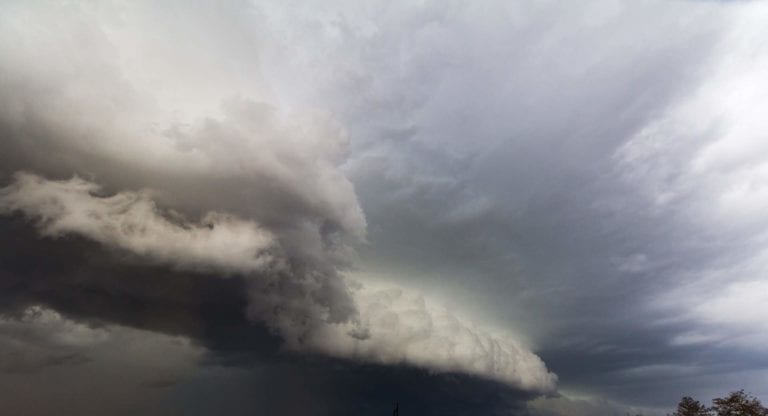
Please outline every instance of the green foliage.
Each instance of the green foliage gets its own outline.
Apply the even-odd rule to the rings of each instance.
[[[673,416],[708,416],[712,414],[709,409],[700,402],[690,397],[686,396],[687,397],[683,397],[679,404],[676,412],[671,415]]]
[[[743,390],[730,393],[726,398],[717,398],[713,400],[713,405],[712,409],[717,416],[768,416],[768,409],[762,406],[761,402],[756,398],[744,392]]]
[[[768,411],[757,398],[746,393],[742,389],[731,393],[727,396],[723,398],[716,398],[712,400],[713,406],[708,408],[698,401],[690,397],[683,397],[678,405],[677,410],[669,416],[768,416]]]

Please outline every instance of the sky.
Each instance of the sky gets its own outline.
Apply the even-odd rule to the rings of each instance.
[[[687,394],[705,402],[740,388],[768,401],[768,193],[768,42],[768,3],[756,1],[332,1],[5,1],[0,4],[0,406],[2,413],[31,415],[388,414],[398,402],[403,415],[615,416],[628,414],[665,415]]]

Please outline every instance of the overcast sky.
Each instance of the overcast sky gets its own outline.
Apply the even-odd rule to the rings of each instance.
[[[287,415],[388,414],[398,401],[403,415],[473,414],[533,416],[667,414],[684,394],[705,401],[742,388],[768,401],[768,117],[768,3],[754,1],[297,1],[35,2],[7,0],[0,4],[0,403],[9,414]]]

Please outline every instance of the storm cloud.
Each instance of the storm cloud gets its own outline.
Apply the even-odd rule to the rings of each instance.
[[[223,62],[210,63],[209,48],[230,48],[249,28],[223,30],[205,41],[210,45],[184,45],[189,36],[200,36],[195,27],[171,19],[173,12],[190,13],[189,17],[222,24],[236,12],[257,13],[244,5],[211,6],[212,17],[184,9],[146,10],[147,5],[31,5],[10,3],[3,15],[5,38],[18,40],[2,44],[3,66],[2,120],[4,173],[10,182],[2,191],[0,209],[5,215],[21,214],[37,227],[42,238],[60,239],[75,234],[130,254],[133,262],[148,262],[188,272],[243,278],[249,301],[245,315],[279,333],[288,349],[384,364],[408,364],[443,372],[462,372],[505,382],[515,387],[535,391],[553,390],[556,378],[528,348],[506,331],[486,330],[426,301],[422,296],[397,287],[371,289],[371,285],[341,275],[354,261],[353,244],[365,243],[366,223],[351,182],[339,168],[348,153],[348,133],[328,111],[290,108],[259,83],[258,46],[247,42],[236,49],[249,54],[233,67]],[[158,42],[143,38],[153,33],[164,39]],[[170,24],[159,29],[153,19]],[[190,78],[180,84],[177,76]]]
[[[766,4],[755,2],[601,0],[584,2],[288,2],[46,3],[8,2],[0,7],[0,217],[2,310],[0,355],[3,372],[17,375],[77,368],[93,358],[86,349],[62,343],[63,333],[103,334],[103,327],[162,342],[180,337],[187,376],[171,377],[181,413],[204,414],[203,391],[231,398],[230,412],[246,414],[259,405],[285,415],[387,411],[397,395],[422,414],[665,414],[683,394],[707,399],[741,387],[765,397],[768,360],[763,347],[766,340],[766,118]],[[280,394],[248,396],[272,379]]]

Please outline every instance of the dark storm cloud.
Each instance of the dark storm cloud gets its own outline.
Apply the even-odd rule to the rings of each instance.
[[[599,2],[568,5],[540,2],[498,6],[425,3],[407,10],[396,7],[299,7],[302,25],[289,32],[290,43],[312,45],[294,72],[275,71],[271,79],[285,83],[312,65],[312,88],[295,87],[294,100],[331,103],[351,128],[354,152],[344,167],[355,184],[367,216],[371,245],[363,249],[364,273],[401,280],[443,294],[492,321],[523,329],[561,377],[561,388],[577,395],[601,395],[635,405],[669,407],[685,392],[710,397],[740,386],[756,389],[765,384],[765,359],[759,348],[765,341],[764,273],[765,199],[764,117],[757,115],[765,100],[765,84],[759,75],[766,67],[762,24],[766,9],[754,3],[726,4],[694,2]],[[285,58],[277,47],[270,59]]]
[[[280,350],[281,339],[265,327],[247,320],[243,314],[248,302],[245,282],[237,278],[225,279],[201,273],[186,273],[170,268],[147,264],[136,258],[81,238],[40,239],[34,228],[20,217],[0,219],[4,247],[12,248],[1,252],[3,317],[18,317],[32,305],[45,305],[97,330],[116,324],[139,329],[191,338],[207,350],[204,364],[192,376],[152,381],[152,386],[167,386],[162,400],[181,399],[174,407],[187,414],[207,414],[224,411],[232,415],[251,414],[256,411],[300,415],[326,415],[362,412],[373,413],[390,412],[394,401],[401,401],[404,412],[423,414],[461,414],[467,411],[479,411],[485,414],[507,414],[524,410],[526,400],[535,396],[504,385],[458,374],[440,375],[403,366],[377,366],[313,356],[299,356]],[[40,356],[47,361],[36,363],[15,361],[14,368],[1,367],[0,383],[9,378],[8,372],[20,371],[20,365],[26,365],[24,371],[45,373],[41,366],[66,365],[69,360],[91,360],[90,351],[72,348],[83,356],[64,355],[60,345],[56,355]],[[4,327],[0,326],[0,339],[7,343]],[[97,411],[112,409],[103,402]],[[0,364],[5,362],[0,349]]]
[[[437,376],[417,369],[395,366],[349,365],[341,362],[321,362],[304,360],[300,368],[282,363],[269,363],[251,370],[211,368],[198,379],[179,386],[178,393],[189,406],[187,412],[192,415],[208,414],[223,410],[232,415],[252,414],[253,410],[295,415],[375,414],[391,414],[396,402],[400,403],[401,414],[440,415],[482,414],[486,415],[527,415],[526,403],[533,395],[513,390],[502,384],[456,375]],[[275,389],[270,392],[264,391],[265,380]]]
[[[499,381],[527,391],[551,391],[557,379],[525,344],[505,329],[485,328],[409,289],[379,282],[361,282],[341,275],[355,258],[353,245],[365,242],[366,223],[352,184],[338,167],[349,155],[349,138],[344,128],[329,111],[282,104],[279,95],[259,77],[261,42],[270,40],[254,29],[262,19],[257,9],[242,3],[188,5],[180,3],[154,9],[145,4],[31,4],[18,2],[4,6],[2,15],[0,123],[4,189],[0,190],[0,213],[9,218],[11,229],[23,221],[37,229],[38,237],[17,248],[9,240],[3,273],[6,307],[22,316],[40,305],[83,323],[123,326],[192,338],[214,352],[231,342],[236,350],[274,349],[274,336],[289,350],[394,366],[411,365],[443,373],[463,373]],[[247,335],[251,322],[261,325]],[[36,258],[45,258],[42,266],[33,264]]]
[[[11,3],[2,14],[0,132],[2,136],[3,212],[14,216],[6,226],[27,237],[30,255],[5,255],[4,295],[17,316],[39,302],[85,322],[101,320],[195,338],[216,356],[214,367],[177,391],[191,404],[206,391],[230,392],[231,401],[295,414],[387,408],[390,394],[422,399],[424,410],[526,414],[624,414],[629,404],[660,415],[685,393],[706,399],[743,386],[760,395],[766,377],[765,251],[768,204],[764,105],[766,94],[765,6],[759,3],[677,2],[518,2],[510,4],[443,2],[412,4],[342,2],[311,4],[297,2],[155,7],[45,7]],[[500,386],[457,375],[459,382],[399,366],[403,362],[438,371],[476,374],[535,390],[552,388],[554,378],[526,346],[529,342],[560,379],[561,393],[523,405],[515,392],[491,398]],[[286,345],[389,366],[364,366],[306,355],[295,365],[274,351]],[[229,226],[248,232],[236,260],[209,243]],[[274,379],[282,394],[252,397],[247,392],[265,379]],[[309,404],[329,396],[345,398],[320,410]],[[73,260],[41,259],[33,254],[50,250]],[[289,273],[270,273],[274,261],[287,265]],[[483,326],[457,318],[466,312]],[[129,231],[146,222],[146,235]],[[439,309],[441,300],[458,311]],[[523,334],[506,338],[504,329]]]
[[[44,305],[62,312],[68,316],[97,326],[112,323],[198,339],[213,350],[228,350],[227,339],[247,350],[261,348],[267,351],[276,349],[276,338],[262,327],[249,323],[243,313],[247,303],[247,291],[241,278],[224,279],[202,273],[181,272],[167,267],[148,265],[135,256],[110,249],[78,236],[56,239],[41,239],[27,221],[15,216],[1,220],[3,244],[2,261],[2,303],[5,314],[12,316],[32,305]]]
[[[267,325],[280,334],[288,348],[381,363],[397,364],[405,362],[447,372],[465,372],[509,383],[525,389],[545,391],[552,388],[556,378],[547,372],[542,362],[515,339],[502,332],[494,333],[466,321],[448,309],[435,306],[421,295],[398,288],[342,281],[330,270],[297,261],[274,244],[275,237],[252,222],[221,213],[212,212],[205,215],[199,224],[186,221],[178,215],[164,214],[145,193],[125,192],[110,196],[93,195],[100,189],[93,184],[76,178],[68,181],[50,181],[27,173],[17,173],[11,185],[0,190],[0,211],[6,214],[21,212],[36,226],[43,237],[56,238],[69,234],[76,234],[135,255],[137,260],[169,264],[180,270],[195,272],[211,270],[220,272],[220,278],[230,278],[233,271],[244,278],[249,300],[247,311],[248,316]]]

